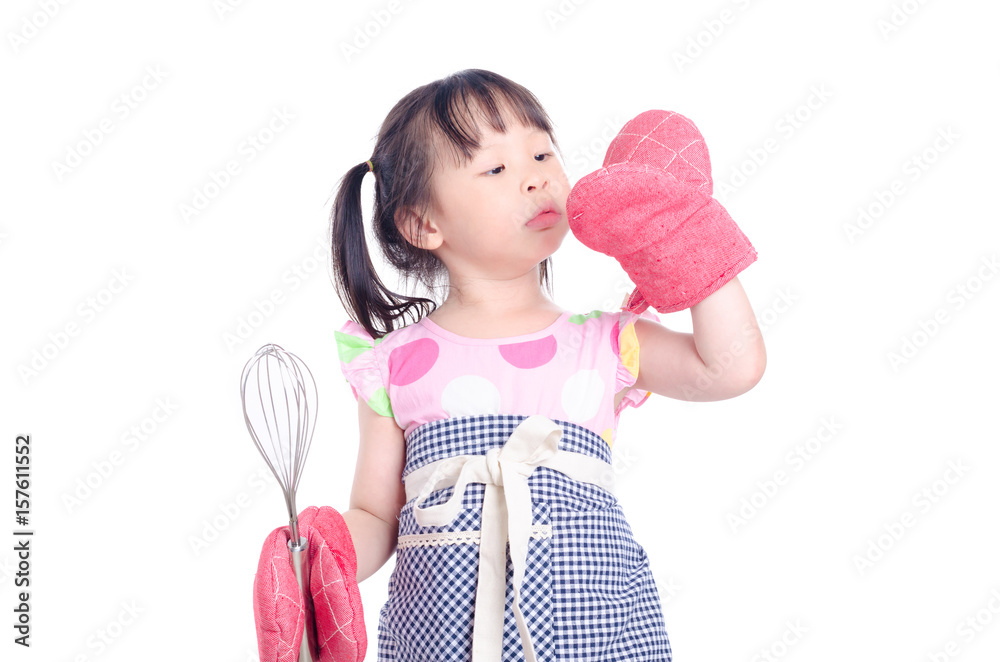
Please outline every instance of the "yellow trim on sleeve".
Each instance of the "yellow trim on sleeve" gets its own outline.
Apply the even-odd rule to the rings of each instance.
[[[633,375],[637,377],[639,370],[639,345],[634,326],[634,322],[630,322],[620,333],[619,344],[620,359],[622,363],[629,371]]]

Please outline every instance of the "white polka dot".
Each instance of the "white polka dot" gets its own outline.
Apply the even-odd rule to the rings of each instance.
[[[500,392],[490,380],[477,375],[464,375],[451,380],[443,390],[441,400],[443,409],[452,417],[482,414],[499,414],[501,402]]]
[[[598,414],[605,390],[605,384],[597,370],[589,369],[583,369],[569,377],[563,387],[561,397],[562,406],[567,415],[568,420],[582,423],[589,420]]]

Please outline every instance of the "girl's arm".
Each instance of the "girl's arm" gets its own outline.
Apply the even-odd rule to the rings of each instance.
[[[762,336],[749,301],[738,279],[735,277],[718,290],[691,308],[693,334],[675,332],[650,320],[638,318],[634,324],[639,345],[639,372],[635,387],[672,398],[691,401],[711,401],[731,398],[750,390],[762,377],[766,363],[766,354]]]
[[[359,583],[379,570],[395,551],[398,531],[398,515],[405,502],[405,491],[401,478],[405,462],[405,442],[403,432],[393,418],[378,414],[362,399],[358,399],[360,444],[348,511],[343,514],[354,544],[357,560],[357,579]]]

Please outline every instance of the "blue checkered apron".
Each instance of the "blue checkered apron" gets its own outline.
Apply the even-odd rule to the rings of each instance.
[[[474,659],[558,661],[588,662],[645,661],[671,662],[672,656],[658,594],[645,551],[635,540],[618,501],[606,487],[613,476],[610,447],[599,434],[570,422],[526,415],[473,415],[431,421],[416,428],[407,440],[405,473],[408,499],[399,516],[399,539],[388,599],[379,615],[378,642],[379,662],[469,662]],[[547,439],[558,456],[536,466],[503,459],[517,439],[531,458],[542,457],[541,438],[550,429]],[[497,598],[481,595],[480,562],[485,576],[496,576]],[[421,515],[446,508],[448,520],[428,526],[417,523]],[[568,477],[577,459],[591,470],[586,481]],[[505,530],[498,541],[492,532],[499,517],[510,530],[508,555]],[[516,496],[517,472],[526,476],[525,500]],[[479,556],[499,544],[501,562]],[[514,591],[515,565],[520,565],[524,582]],[[450,468],[451,478],[443,489],[433,489]],[[483,531],[484,504],[489,511]],[[603,468],[602,476],[593,475],[597,467]],[[486,652],[483,641],[492,642]]]

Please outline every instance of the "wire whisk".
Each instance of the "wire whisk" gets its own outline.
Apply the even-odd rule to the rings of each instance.
[[[300,358],[275,344],[266,344],[246,363],[241,378],[241,396],[245,421],[251,437],[282,488],[289,517],[290,536],[289,545],[291,563],[297,579],[306,611],[306,625],[299,656],[300,662],[309,662],[318,658],[314,632],[309,626],[312,622],[312,608],[309,588],[308,541],[299,537],[296,501],[296,495],[315,427],[317,410],[317,387],[312,373]]]

